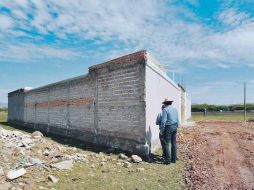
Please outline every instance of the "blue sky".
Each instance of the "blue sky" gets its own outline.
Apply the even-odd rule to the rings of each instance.
[[[0,102],[7,102],[7,93],[21,87],[36,87],[53,82],[87,73],[89,66],[126,54],[143,49],[147,49],[163,64],[168,65],[168,75],[173,76],[171,71],[175,71],[175,81],[178,82],[183,77],[186,88],[191,96],[193,103],[203,103],[220,104],[243,103],[243,82],[247,81],[247,101],[254,104],[254,1],[250,0],[166,0],[106,0],[102,1],[90,0],[63,0],[59,1],[49,0],[0,0]]]

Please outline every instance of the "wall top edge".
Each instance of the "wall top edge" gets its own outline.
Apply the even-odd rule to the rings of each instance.
[[[28,90],[24,89],[26,88],[21,88],[16,90],[15,90],[8,93],[8,97],[16,94],[22,93]]]
[[[111,60],[89,67],[89,72],[94,69],[97,69],[106,67],[120,63],[125,62],[131,61],[135,61],[146,60],[146,58],[147,50],[141,50],[136,52]],[[31,92],[35,91],[52,86],[67,82],[78,79],[83,78],[84,78],[89,74],[85,74],[80,76],[64,80],[49,84],[36,88],[29,90],[24,89],[26,88],[21,88],[16,90],[9,93],[8,92],[8,96],[16,94],[23,92]]]
[[[163,78],[171,84],[178,90],[180,91],[181,90],[175,82],[163,71],[157,66],[161,64],[149,53],[147,53],[147,59],[146,63],[148,67],[149,67],[153,70]]]
[[[89,72],[95,69],[98,69],[107,67],[119,64],[125,62],[136,61],[140,61],[144,60],[146,65],[148,66],[173,85],[176,89],[180,90],[180,89],[177,85],[172,79],[168,77],[166,73],[159,68],[160,63],[146,50],[141,50],[136,52],[126,55],[104,62],[100,64],[94,65],[90,67],[89,68]],[[16,90],[9,93],[8,92],[8,96],[15,95],[13,94],[23,93],[23,92],[27,93],[39,90],[45,88],[60,84],[61,84],[75,80],[87,77],[88,74],[87,74],[67,79],[53,83],[29,90],[22,88]]]
[[[26,90],[25,93],[29,93],[35,91],[41,90],[41,89],[57,85],[66,83],[76,80],[81,79],[87,77],[87,74],[83,75],[82,75],[75,77],[74,77],[67,79],[63,80],[53,83],[48,84],[40,87],[29,90]]]
[[[133,61],[137,61],[146,60],[146,58],[147,50],[142,50],[126,55],[113,59],[109,61],[104,62],[100,64],[92,65],[94,66],[89,67],[89,71],[96,69],[99,69],[115,65],[125,62]]]

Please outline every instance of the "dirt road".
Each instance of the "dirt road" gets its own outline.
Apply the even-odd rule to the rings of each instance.
[[[187,161],[186,180],[190,189],[245,189],[251,190],[254,189],[254,127],[245,127],[242,123],[234,122],[200,122],[197,127],[187,129],[179,139],[181,148],[183,152],[182,153]]]

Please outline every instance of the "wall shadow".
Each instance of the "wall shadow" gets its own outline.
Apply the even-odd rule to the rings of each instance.
[[[89,151],[97,153],[102,152],[106,154],[113,154],[117,155],[121,153],[123,153],[127,155],[129,157],[131,157],[132,153],[133,152],[128,151],[124,151],[119,149],[106,147],[101,145],[99,146],[95,144],[87,142],[84,142],[80,140],[74,139],[70,137],[65,137],[58,135],[54,135],[56,134],[42,132],[45,137],[50,138],[50,139],[59,143],[66,146],[79,148],[86,151]],[[158,164],[162,164],[162,157],[156,154],[154,154],[150,153],[150,155],[145,157],[142,157],[143,161],[150,163]],[[12,127],[15,129],[16,129],[27,132],[27,133],[31,133],[35,131],[39,131],[36,129],[32,129],[28,127],[17,125],[11,124],[7,122],[0,122],[0,125],[4,125]]]

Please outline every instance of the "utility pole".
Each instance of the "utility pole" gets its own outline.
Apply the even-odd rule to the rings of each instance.
[[[244,120],[246,123],[246,82],[244,82]]]

